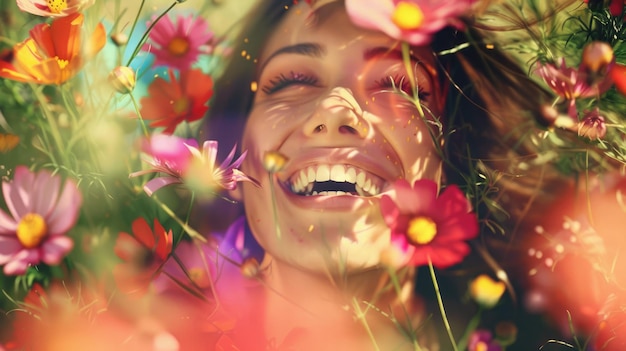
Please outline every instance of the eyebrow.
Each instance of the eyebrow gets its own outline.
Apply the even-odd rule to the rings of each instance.
[[[272,53],[265,61],[264,66],[275,57],[282,54],[298,54],[318,58],[323,56],[326,52],[325,48],[319,44],[313,43],[300,43],[294,45],[286,46],[279,49]]]

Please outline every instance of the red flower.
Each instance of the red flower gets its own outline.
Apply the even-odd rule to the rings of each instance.
[[[621,94],[626,95],[626,65],[620,64],[615,64],[610,71],[610,75],[616,88]]]
[[[431,261],[433,265],[439,268],[445,268],[460,262],[471,250],[465,241],[476,237],[478,233],[478,223],[476,217],[471,211],[471,207],[461,190],[455,185],[448,186],[438,198],[437,193],[437,185],[433,180],[417,180],[412,188],[406,180],[398,180],[394,185],[394,192],[381,198],[381,210],[386,223],[390,227],[392,244],[402,251],[408,264],[415,266],[423,265]]]
[[[169,68],[169,81],[163,78],[159,77],[152,82],[148,88],[148,96],[141,99],[141,108],[140,112],[143,118],[149,120],[154,121],[149,125],[152,127],[165,127],[164,133],[171,134],[182,121],[191,122],[201,119],[205,114],[208,109],[207,104],[213,93],[213,81],[210,75],[204,74],[201,70],[197,69],[182,71],[177,80],[173,71]]]
[[[114,267],[113,274],[118,287],[123,293],[145,292],[152,280],[157,276],[162,265],[166,261],[172,250],[173,238],[171,230],[166,232],[162,225],[155,218],[154,223],[154,232],[150,227],[146,220],[141,217],[132,222],[132,227],[133,235],[124,232],[120,232],[114,248],[116,255],[121,258],[124,262],[119,264]]]

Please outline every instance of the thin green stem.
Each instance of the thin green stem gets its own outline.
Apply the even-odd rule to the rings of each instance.
[[[380,351],[380,349],[377,343],[374,335],[369,325],[368,324],[364,314],[359,305],[359,303],[355,296],[354,298],[353,296],[353,304],[355,311],[357,314],[357,318],[363,325],[365,330],[373,344],[374,348],[376,351]]]
[[[480,322],[482,316],[483,308],[482,306],[479,306],[479,309],[469,322],[463,335],[458,343],[458,350],[465,350],[467,346],[471,333],[476,330]]]
[[[418,90],[418,83],[415,77],[412,65],[410,54],[410,46],[407,42],[403,42],[401,47],[403,60],[409,81],[411,85],[413,96],[412,100],[418,111],[419,115],[423,118],[425,115],[422,107],[420,102]]]
[[[438,304],[446,330],[454,351],[459,351],[451,329],[443,303],[439,287],[432,262],[429,256],[428,264],[431,277],[436,294]]]
[[[145,0],[141,0],[141,2],[138,10],[129,33],[128,38],[131,38],[138,22],[139,18],[141,15],[143,8],[145,4]],[[131,60],[132,62],[132,58],[131,56]],[[138,43],[141,44],[141,43],[142,42]]]
[[[130,97],[137,114],[139,120],[141,125],[144,136],[149,137],[149,133],[144,121],[142,117],[140,112],[140,108],[134,96],[133,96],[131,92],[129,95]]]
[[[178,1],[174,1],[171,5],[154,20],[152,21],[150,25],[146,30],[137,44],[131,56],[127,61],[126,66],[129,66],[132,61],[140,51],[143,44],[146,41],[149,34],[152,29],[160,19],[169,13],[178,3]]]
[[[194,229],[177,216],[166,204],[161,201],[155,196],[153,196],[154,201],[173,219],[180,225],[182,226],[187,233],[191,237],[200,241],[206,244],[207,241],[204,236]]]
[[[278,213],[275,198],[275,192],[273,178],[273,174],[272,172],[268,172],[269,177],[269,181],[271,193],[272,205],[273,217],[276,230],[276,234],[279,239],[280,239],[282,235],[278,221]]]

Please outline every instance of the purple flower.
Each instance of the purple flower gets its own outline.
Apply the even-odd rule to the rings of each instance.
[[[11,182],[3,182],[2,187],[5,203],[10,213],[0,212],[0,265],[4,265],[4,273],[8,275],[17,275],[24,274],[29,266],[43,262],[50,265],[58,265],[62,259],[73,247],[73,241],[65,235],[75,224],[82,201],[82,197],[75,183],[68,179],[61,188],[61,178],[43,170],[37,173],[32,173],[26,166],[18,166],[15,170],[15,176]]]
[[[146,193],[150,196],[159,189],[167,185],[183,183],[182,178],[191,163],[192,158],[192,154],[188,147],[197,147],[197,142],[193,139],[185,139],[172,135],[160,134],[156,134],[151,136],[149,140],[145,140],[142,147],[143,151],[149,156],[144,160],[151,165],[151,169],[131,173],[129,177],[135,177],[150,173],[160,172],[165,176],[154,178],[146,183],[143,188]]]
[[[351,0],[346,0],[345,3],[348,14],[353,23],[361,27],[382,31],[389,36],[396,39],[405,41],[413,45],[426,45],[430,43],[433,34],[445,27],[450,25],[459,28],[463,28],[463,24],[458,18],[466,13],[474,2],[473,0]]]
[[[502,347],[493,339],[491,332],[484,330],[475,330],[471,335],[468,342],[468,351],[501,351]]]
[[[612,84],[611,79],[607,78],[596,84],[589,84],[591,78],[585,69],[568,67],[567,66],[564,59],[560,58],[556,64],[548,63],[539,63],[536,72],[557,95],[564,98],[569,101],[568,115],[575,120],[578,121],[578,115],[575,103],[577,98],[585,98],[597,96],[608,90]]]

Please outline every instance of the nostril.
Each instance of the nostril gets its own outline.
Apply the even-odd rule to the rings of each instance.
[[[343,125],[339,127],[339,133],[342,134],[351,134],[355,135],[358,134],[358,131],[354,128],[348,125]]]

